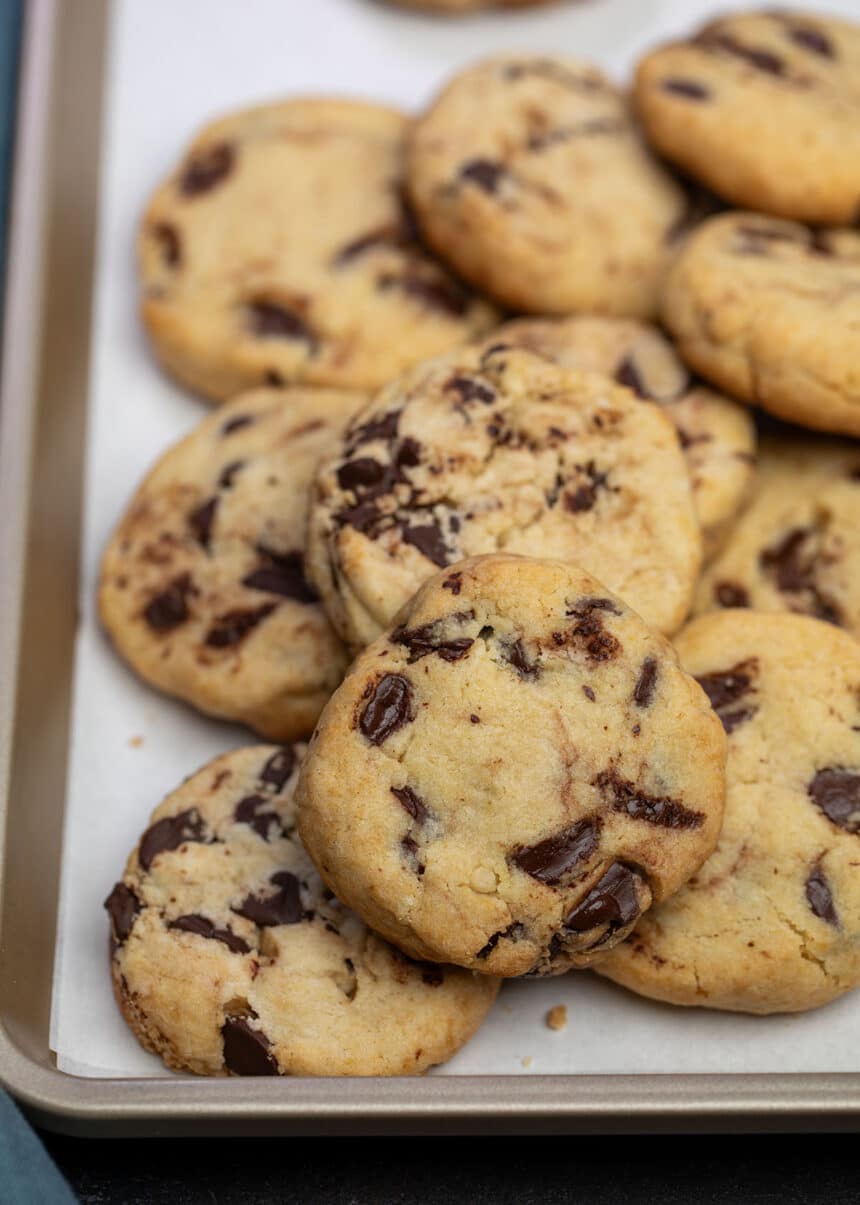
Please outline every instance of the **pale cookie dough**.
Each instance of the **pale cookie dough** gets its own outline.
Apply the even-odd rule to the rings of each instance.
[[[690,40],[659,47],[644,58],[638,69],[634,93],[637,112],[656,150],[737,206],[811,222],[849,225],[860,216],[860,26],[811,13],[766,10],[725,16],[711,22]]]
[[[689,475],[675,429],[658,407],[638,400],[631,391],[600,376],[557,366],[540,355],[503,346],[470,349],[419,367],[393,384],[353,420],[337,452],[322,463],[314,487],[308,539],[308,570],[337,629],[353,648],[374,639],[428,575],[467,556],[503,551],[581,562],[658,629],[671,633],[681,625],[690,607],[701,561],[701,536],[693,505]]]
[[[255,385],[301,383],[351,388],[376,388],[408,365],[467,341],[493,325],[494,313],[421,249],[401,198],[402,144],[408,120],[398,112],[364,102],[304,99],[254,108],[224,118],[200,132],[177,170],[155,193],[144,216],[139,241],[142,315],[157,355],[170,373],[211,400],[221,401]]]
[[[468,560],[428,581],[398,616],[397,624],[360,655],[321,716],[297,789],[300,834],[324,879],[368,924],[411,954],[505,976],[557,973],[593,962],[624,937],[649,906],[678,890],[715,847],[723,811],[725,738],[702,690],[679,669],[673,648],[595,579],[569,563],[501,555]]]
[[[117,1002],[140,1043],[172,1068],[204,1075],[400,1075],[420,1073],[451,1056],[475,1033],[499,990],[497,982],[453,968],[413,962],[374,935],[325,888],[296,835],[293,793],[304,748],[260,746],[235,750],[207,764],[162,802],[105,904],[111,921],[111,968]]]
[[[860,377],[857,372],[857,348],[860,344],[860,231],[815,229],[755,214],[731,213],[710,219],[689,236],[667,280],[662,316],[687,364],[719,387],[782,418],[815,429],[860,436]]]
[[[340,680],[348,659],[304,573],[305,527],[310,483],[320,456],[334,445],[363,395],[299,388],[289,391],[271,389],[250,392],[208,416],[191,434],[164,454],[140,486],[112,536],[103,557],[98,598],[100,617],[118,651],[148,683],[212,715],[245,723],[273,740],[308,736],[323,705]]]
[[[756,458],[756,430],[750,410],[694,381],[667,339],[654,327],[629,319],[583,316],[564,320],[524,319],[507,323],[488,337],[487,346],[502,343],[535,351],[565,366],[603,373],[632,389],[637,395],[662,407],[677,429],[690,474],[696,513],[702,528],[706,557],[715,554],[748,496],[753,481]]]
[[[687,199],[683,190],[650,154],[632,120],[625,98],[596,67],[570,58],[512,54],[491,58],[458,74],[413,126],[408,142],[407,181],[418,219],[429,244],[466,279],[507,305],[527,312],[563,314],[582,310],[647,318],[655,315],[659,290],[679,225],[687,219]]]
[[[735,610],[694,620],[675,641],[683,666],[703,684],[728,733],[728,786],[724,827],[716,851],[684,889],[644,916],[631,940],[613,950],[598,968],[600,973],[644,995],[672,1003],[755,1013],[795,1012],[820,1006],[860,984],[860,648],[846,633],[804,616],[766,615]]]

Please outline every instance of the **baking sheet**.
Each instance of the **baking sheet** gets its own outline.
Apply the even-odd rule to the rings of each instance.
[[[621,79],[644,46],[687,29],[716,7],[702,0],[593,0],[528,12],[443,21],[387,9],[371,0],[118,0],[113,12],[105,121],[92,351],[86,511],[71,748],[50,1042],[61,1072],[96,1077],[166,1075],[160,1061],[140,1050],[113,1003],[107,966],[107,922],[101,906],[156,803],[188,773],[219,752],[249,741],[246,730],[207,721],[141,685],[112,653],[95,620],[94,589],[100,552],[135,483],[158,454],[199,420],[206,408],[157,372],[136,321],[133,243],[138,215],[149,192],[173,165],[195,129],[226,109],[298,92],[353,94],[417,109],[452,70],[482,55],[505,49],[560,50],[590,58]],[[860,1071],[860,992],[807,1016],[762,1019],[671,1008],[641,1000],[583,972],[555,980],[507,984],[490,1019],[470,1045],[436,1074]],[[568,1026],[557,1033],[544,1025],[545,1012],[559,1003],[568,1006]],[[856,0],[829,0],[825,11],[856,17]],[[743,0],[720,0],[719,10],[744,7]],[[818,5],[783,2],[783,7],[814,9]]]

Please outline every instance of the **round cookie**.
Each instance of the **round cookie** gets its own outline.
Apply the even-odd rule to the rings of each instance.
[[[477,1029],[495,999],[498,983],[458,969],[414,963],[374,935],[326,890],[296,835],[294,789],[305,747],[260,746],[236,750],[210,762],[164,799],[105,904],[111,920],[111,967],[116,998],[128,1023],[145,1049],[159,1055],[170,1068],[206,1075],[399,1075],[419,1073],[451,1056]]]
[[[458,74],[413,126],[408,140],[407,182],[419,222],[430,245],[465,278],[512,308],[549,315],[581,310],[651,318],[678,225],[686,219],[687,200],[682,189],[651,156],[634,125],[624,96],[596,68],[570,58],[510,54],[489,59]]]
[[[488,345],[502,343],[530,349],[565,366],[603,373],[630,388],[640,397],[660,405],[677,429],[690,474],[696,512],[702,529],[706,557],[714,555],[746,499],[752,483],[756,457],[756,431],[751,413],[745,408],[693,381],[667,339],[654,327],[633,320],[604,317],[581,316],[564,320],[521,319],[508,323],[489,336]]]
[[[299,388],[252,391],[213,413],[160,459],[140,486],[110,540],[102,561],[98,600],[101,620],[120,653],[147,682],[211,715],[243,722],[271,739],[285,740],[309,734],[326,699],[340,680],[348,659],[304,573],[305,528],[310,482],[321,455],[333,446],[362,395]]]
[[[375,929],[415,957],[444,961],[497,975],[552,974],[591,963],[627,934],[647,907],[675,892],[709,855],[717,839],[723,811],[725,738],[703,692],[680,670],[672,647],[594,578],[570,563],[501,555],[467,560],[427,582],[398,616],[398,624],[359,655],[320,719],[297,789],[301,837],[328,885]]]
[[[772,10],[728,15],[708,23],[693,39],[656,48],[639,63],[634,90],[636,110],[655,149],[735,205],[798,220],[834,224],[852,224],[860,207],[860,26],[816,15]]]
[[[375,638],[428,575],[465,557],[501,551],[579,561],[660,630],[676,631],[689,610],[700,564],[701,537],[692,502],[689,476],[674,427],[660,411],[604,377],[561,367],[532,352],[502,347],[473,348],[419,367],[393,384],[355,417],[336,453],[321,464],[314,486],[308,537],[308,570],[338,631],[355,648]]]
[[[513,9],[533,7],[544,4],[556,2],[556,0],[388,0],[388,2],[402,8],[417,9],[441,15],[460,15],[488,9]]]
[[[860,393],[855,352],[860,329],[860,232],[846,230],[814,231],[800,225],[753,214],[733,213],[711,218],[690,235],[668,275],[663,301],[663,317],[687,365],[732,395],[757,404],[778,417],[816,429],[860,436]]]
[[[155,193],[144,216],[139,242],[143,318],[160,361],[177,379],[216,402],[256,385],[302,383],[350,388],[377,388],[406,366],[467,341],[493,325],[492,308],[472,296],[420,248],[401,199],[402,145],[407,119],[393,110],[357,101],[297,100],[238,112],[207,127],[195,139],[178,169]]]
[[[759,476],[754,499],[733,530],[725,548],[702,576],[694,609],[699,612],[728,607],[750,607],[758,611],[791,611],[807,614],[840,626],[860,639],[860,446],[852,442],[785,435],[762,439]]]
[[[683,889],[643,917],[632,938],[609,953],[597,969],[607,977],[646,996],[672,1003],[755,1013],[795,1012],[823,1005],[860,983],[860,648],[849,636],[819,621],[800,616],[768,615],[736,610],[697,619],[675,641],[683,666],[703,684],[729,735],[725,823],[715,852]]]

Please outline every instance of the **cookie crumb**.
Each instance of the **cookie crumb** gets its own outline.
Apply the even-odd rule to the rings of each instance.
[[[144,743],[144,738],[140,735],[135,735],[129,738],[128,743],[130,747],[137,749],[142,747]]]
[[[520,1060],[521,1064],[523,1068],[527,1069],[531,1067],[533,1062],[533,1056],[523,1056]]]
[[[497,877],[493,870],[484,866],[478,866],[473,871],[470,880],[470,886],[476,893],[489,894],[495,892],[497,888],[498,882]]]
[[[567,1010],[565,1005],[557,1005],[548,1011],[545,1018],[546,1024],[550,1029],[557,1031],[565,1029],[567,1024]]]

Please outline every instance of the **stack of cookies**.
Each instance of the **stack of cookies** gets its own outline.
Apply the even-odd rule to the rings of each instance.
[[[689,40],[656,49],[639,64],[631,101],[594,66],[561,56],[503,55],[465,69],[414,119],[368,102],[301,98],[229,116],[203,131],[146,209],[139,244],[143,320],[163,368],[218,407],[151,469],[118,525],[103,559],[99,613],[119,653],[151,685],[208,715],[244,723],[265,741],[225,754],[193,774],[157,807],[108,900],[114,989],[131,1029],[172,1068],[204,1074],[408,1075],[446,1060],[477,1030],[504,979],[591,968],[634,992],[671,1003],[765,1014],[817,1008],[860,984],[860,452],[860,232],[860,27],[771,10],[713,21]]]

